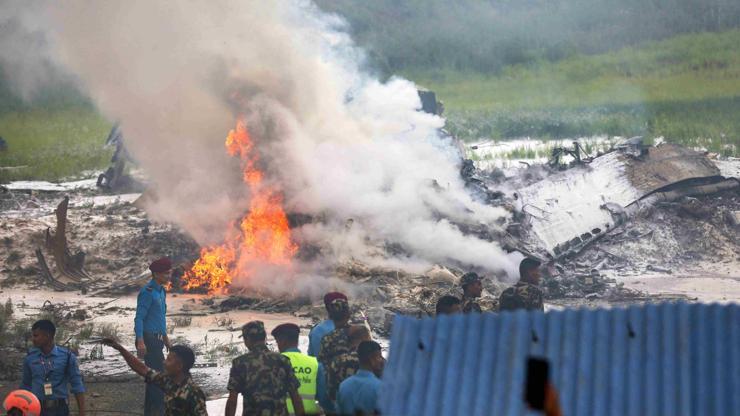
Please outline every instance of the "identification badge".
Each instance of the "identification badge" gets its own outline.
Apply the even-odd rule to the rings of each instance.
[[[47,396],[51,396],[53,393],[52,388],[52,384],[50,383],[45,383],[44,386],[44,394]]]

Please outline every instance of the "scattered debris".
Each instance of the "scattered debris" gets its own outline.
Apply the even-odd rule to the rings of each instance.
[[[740,211],[731,211],[727,210],[729,211],[725,211],[725,215],[727,223],[735,227],[736,227],[740,226]]]
[[[636,139],[614,151],[560,171],[539,164],[523,169],[520,176],[507,179],[495,172],[481,172],[469,163],[463,164],[460,172],[474,196],[511,211],[511,220],[494,229],[483,224],[455,223],[461,232],[499,243],[505,248],[550,261],[543,285],[547,299],[588,302],[634,302],[647,300],[651,295],[623,287],[615,278],[645,274],[677,274],[687,263],[737,257],[740,217],[738,180],[723,174],[734,171],[726,165],[719,168],[703,155],[671,144],[645,148]],[[43,284],[55,290],[76,290],[88,287],[91,295],[109,296],[137,291],[151,277],[146,267],[150,259],[169,254],[184,269],[199,255],[199,245],[171,225],[152,222],[132,201],[138,197],[102,199],[90,185],[53,184],[41,186],[14,183],[0,195],[0,212],[11,213],[13,220],[0,225],[1,250],[7,250],[5,271],[22,283],[27,275],[41,275]],[[443,294],[462,295],[456,281],[467,265],[454,263],[439,265],[422,274],[391,268],[373,268],[358,262],[327,265],[325,272],[352,288],[356,322],[369,322],[376,333],[387,334],[394,313],[422,316],[433,314],[436,300]],[[323,306],[304,298],[266,296],[258,293],[236,293],[225,299],[203,298],[202,303],[214,313],[245,309],[323,319]],[[495,309],[498,296],[505,285],[498,280],[503,276],[487,276],[482,306]],[[10,254],[24,247],[45,247],[57,267],[50,268],[42,248],[36,249],[36,257]],[[389,253],[404,254],[405,247],[390,242],[381,248]],[[316,220],[307,216],[290,220],[295,226]],[[518,191],[511,195],[501,192],[503,181]],[[53,210],[57,224],[54,234],[47,226]],[[73,254],[68,245],[72,240],[82,249]],[[60,203],[56,194],[60,191],[71,194]],[[113,312],[115,306],[100,306]],[[581,153],[581,162],[589,160]],[[180,325],[190,318],[183,316]]]
[[[126,164],[133,164],[133,159],[126,149],[122,131],[119,124],[115,123],[112,127],[106,140],[106,146],[114,146],[115,150],[111,159],[111,166],[103,173],[99,175],[96,182],[96,186],[107,191],[126,192],[141,192],[145,187],[142,183],[126,172]]]
[[[50,227],[46,231],[46,248],[50,250],[55,260],[57,268],[62,276],[74,282],[79,283],[84,291],[84,281],[90,280],[90,276],[85,272],[84,267],[85,253],[80,251],[72,255],[69,249],[66,236],[67,220],[67,211],[69,203],[69,198],[65,197],[60,203],[55,211],[57,222],[57,226],[55,234],[51,234]]]
[[[665,268],[649,264],[646,269],[649,271],[657,272],[659,273],[672,274],[672,270]]]

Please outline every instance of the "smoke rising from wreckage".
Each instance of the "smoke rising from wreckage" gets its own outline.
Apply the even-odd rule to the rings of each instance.
[[[117,120],[105,144],[116,147],[110,168],[95,178],[65,183],[17,182],[0,185],[0,287],[10,299],[0,310],[0,339],[10,334],[15,343],[1,345],[0,376],[19,372],[7,366],[6,346],[22,351],[24,320],[50,315],[67,331],[66,341],[79,350],[84,373],[107,380],[125,374],[99,346],[84,345],[97,335],[130,338],[136,293],[151,277],[148,261],[167,255],[176,265],[168,295],[168,332],[171,339],[194,346],[201,366],[193,373],[213,397],[226,391],[224,369],[243,349],[238,325],[258,318],[269,327],[289,321],[306,328],[326,317],[318,298],[335,289],[349,294],[354,323],[366,323],[386,347],[394,315],[430,316],[441,295],[461,296],[460,277],[470,270],[483,275],[482,310],[497,311],[499,294],[519,277],[517,267],[523,256],[537,257],[544,265],[541,283],[547,310],[569,307],[614,306],[662,300],[738,301],[740,290],[740,161],[658,140],[648,147],[638,138],[593,137],[572,142],[571,148],[554,141],[515,140],[467,145],[446,132],[441,104],[433,93],[397,76],[383,82],[365,68],[364,55],[350,40],[345,23],[303,0],[276,2],[229,0],[216,3],[199,0],[179,9],[164,1],[131,1],[124,10],[117,4],[71,0],[62,4],[38,0],[24,14],[22,22],[33,23],[34,34],[49,40],[45,57],[70,74],[108,120]],[[15,326],[6,332],[9,306],[16,309]]]
[[[224,156],[220,140],[242,114],[256,143],[266,181],[280,190],[287,212],[324,219],[294,229],[293,236],[300,246],[319,247],[322,257],[347,261],[354,259],[377,266],[401,266],[421,272],[436,263],[451,261],[471,265],[489,272],[512,274],[517,259],[509,257],[492,239],[465,232],[455,225],[493,228],[509,214],[506,210],[476,201],[467,193],[459,174],[458,150],[438,132],[444,121],[435,115],[417,111],[423,104],[413,83],[395,77],[384,84],[363,70],[363,55],[350,40],[336,16],[325,15],[308,2],[229,2],[215,8],[210,2],[198,2],[173,12],[166,2],[133,3],[122,16],[117,7],[98,5],[90,19],[79,18],[93,12],[85,2],[69,2],[62,8],[51,6],[49,27],[61,65],[77,75],[102,112],[119,121],[127,141],[126,148],[147,173],[157,196],[145,205],[152,220],[175,222],[205,247],[221,244],[233,221],[244,215],[254,195],[236,174],[238,162]],[[234,285],[268,287],[277,292],[294,291],[293,282],[282,278],[290,273],[277,272],[237,279]],[[325,264],[315,261],[297,265],[306,287],[328,285],[321,282]],[[143,47],[155,39],[160,52],[150,53]],[[384,246],[398,247],[398,256],[385,252]],[[178,77],[174,81],[168,68],[178,67]],[[138,71],[127,70],[129,62],[137,62]],[[134,33],[123,29],[130,23],[138,28]],[[103,71],[99,62],[109,63]],[[90,33],[110,33],[101,37]]]
[[[561,304],[598,300],[610,303],[649,300],[650,296],[617,283],[619,277],[702,267],[703,262],[736,264],[738,254],[740,199],[733,167],[738,161],[712,161],[705,155],[673,145],[666,144],[643,149],[638,157],[616,150],[566,170],[532,167],[518,171],[524,185],[515,192],[498,192],[500,178],[467,166],[465,174],[472,192],[480,198],[493,191],[497,195],[494,202],[513,211],[509,221],[495,227],[457,225],[462,231],[499,242],[505,248],[536,256],[550,262],[550,275],[544,282],[548,303]],[[63,262],[59,279],[69,287],[54,287],[59,290],[72,289],[79,283],[95,294],[125,292],[148,277],[135,260],[142,251],[162,250],[175,257],[186,271],[198,256],[197,244],[169,224],[152,224],[135,204],[110,200],[100,205],[84,201],[98,192],[86,189],[74,191],[69,210],[70,247],[84,247],[85,272],[90,276],[72,281],[65,277]],[[331,277],[326,286],[314,289],[317,293],[335,286],[352,293],[358,308],[367,312],[375,329],[385,334],[393,313],[430,314],[439,295],[457,292],[457,280],[468,265],[450,261],[420,273],[400,267],[378,267],[358,261],[325,261],[321,272]],[[12,183],[2,197],[5,212],[23,207],[39,213],[41,219],[15,217],[12,228],[4,230],[7,251],[26,251],[12,268],[3,270],[17,280],[23,275],[38,276],[44,265],[35,261],[28,250],[41,237],[59,199],[57,191],[29,192]],[[311,303],[311,291],[282,294],[248,290],[235,299],[212,302],[213,310],[254,309],[315,314],[316,310],[303,308]],[[495,300],[504,285],[496,279],[486,279],[483,306],[495,307]],[[377,249],[401,253],[403,249],[389,244]],[[323,218],[301,218],[304,226]],[[57,262],[50,274],[57,276]],[[583,233],[601,227],[601,232]],[[54,258],[53,244],[48,254]],[[120,270],[131,278],[122,278]]]
[[[473,162],[462,160],[460,145],[441,130],[445,121],[435,113],[439,105],[429,91],[419,93],[413,84],[397,77],[382,83],[363,69],[363,56],[344,31],[343,23],[305,2],[226,2],[215,8],[210,2],[196,2],[189,8],[172,10],[166,2],[133,2],[122,16],[117,6],[70,1],[63,6],[41,2],[34,6],[45,12],[32,14],[42,20],[55,49],[49,53],[60,66],[75,74],[101,110],[121,123],[110,137],[126,136],[126,150],[145,172],[151,189],[136,207],[113,204],[131,212],[116,220],[112,214],[95,225],[114,227],[128,215],[192,237],[195,242],[176,235],[177,245],[167,253],[183,259],[192,276],[193,247],[205,247],[200,260],[212,259],[215,270],[229,271],[206,290],[218,289],[231,282],[231,289],[246,288],[260,296],[289,297],[299,292],[315,298],[327,288],[349,284],[381,304],[394,298],[383,291],[384,284],[415,288],[427,283],[449,289],[462,270],[474,269],[495,278],[488,289],[495,295],[499,281],[515,281],[517,261],[525,254],[568,265],[567,258],[596,245],[598,239],[654,203],[733,187],[733,181],[717,182],[722,175],[704,156],[670,145],[643,149],[635,142],[563,172],[552,172],[552,166],[532,166],[513,179],[477,170]],[[293,218],[289,241],[299,244],[296,253],[289,244],[280,259],[292,258],[289,268],[268,266],[273,262],[237,265],[244,237],[225,244],[241,217],[246,221],[259,210],[253,206],[264,186],[282,203],[281,230]],[[223,150],[223,138],[237,120],[244,120],[259,158],[251,171],[259,171],[261,186],[245,185],[244,158],[230,158]],[[450,269],[437,284],[421,278],[438,264]],[[122,170],[118,160],[99,182],[111,187]],[[95,214],[85,214],[78,224],[72,197],[71,227],[87,227]],[[123,237],[160,235],[155,226],[146,226]],[[86,250],[88,264],[117,253],[94,256],[95,244]],[[111,272],[88,268],[93,280]],[[150,252],[137,240],[138,256]],[[156,53],[143,46],[156,42]],[[50,200],[37,204],[53,210]],[[131,72],[129,63],[137,61],[138,70]],[[418,299],[433,295],[413,291]],[[171,68],[178,67],[176,80],[171,77]],[[91,191],[82,191],[80,197],[89,199]]]

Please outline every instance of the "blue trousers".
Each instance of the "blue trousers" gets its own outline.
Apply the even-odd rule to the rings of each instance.
[[[42,406],[41,416],[67,416],[70,414],[68,405],[66,401],[60,401],[57,401],[57,405],[51,408],[47,408],[46,406]]]
[[[144,332],[143,337],[147,352],[144,358],[145,364],[150,368],[159,372],[163,371],[164,361],[164,356],[163,352],[164,344],[160,336],[152,333]],[[144,416],[162,416],[164,413],[164,394],[162,390],[154,384],[146,384]]]

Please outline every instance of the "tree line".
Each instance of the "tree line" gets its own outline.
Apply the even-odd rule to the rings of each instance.
[[[353,0],[314,0],[321,9],[344,17],[355,40],[367,51],[372,64],[387,74],[399,71],[423,71],[444,69],[496,73],[506,66],[559,60],[578,54],[596,54],[647,41],[664,39],[678,34],[702,32],[716,32],[740,27],[740,1],[734,0],[378,0],[358,2]]]

